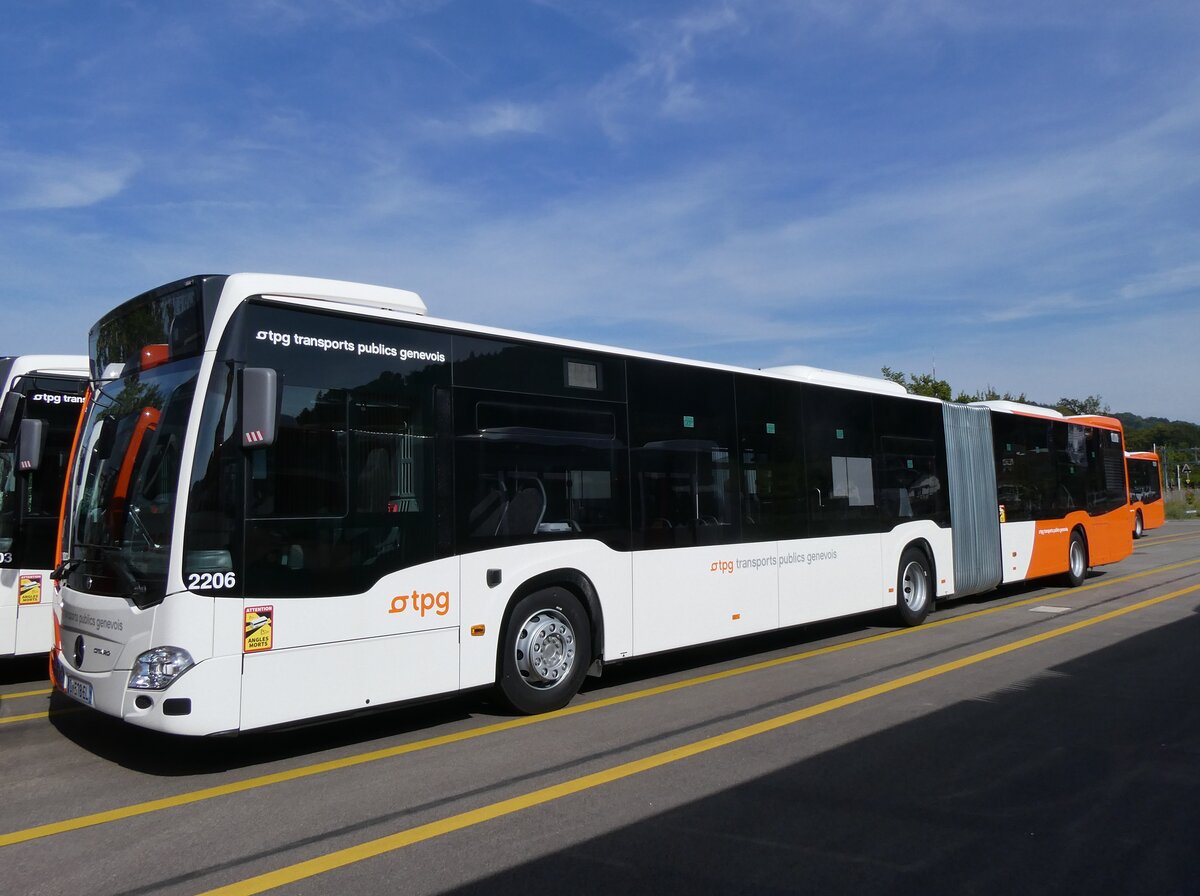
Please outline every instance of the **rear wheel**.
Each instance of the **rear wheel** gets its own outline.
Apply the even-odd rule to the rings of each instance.
[[[521,599],[512,609],[501,640],[499,692],[504,702],[518,712],[530,714],[552,711],[564,707],[578,691],[591,661],[590,647],[591,639],[588,616],[574,595],[562,588],[553,587],[535,592]]]
[[[1079,587],[1086,578],[1088,566],[1088,556],[1087,547],[1082,534],[1076,529],[1071,536],[1068,553],[1068,570],[1066,576],[1067,584],[1071,587]]]
[[[922,550],[915,548],[907,548],[902,555],[899,564],[897,587],[897,614],[901,625],[912,627],[921,624],[929,614],[934,600],[932,582],[928,559]]]

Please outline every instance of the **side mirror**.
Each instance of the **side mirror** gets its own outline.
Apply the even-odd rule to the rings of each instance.
[[[16,392],[9,392],[4,398],[3,403],[0,407],[0,444],[7,444],[12,442],[15,436],[20,415],[20,411],[24,396]]]
[[[97,459],[106,460],[111,458],[116,436],[116,423],[113,417],[104,417],[99,422],[91,449]]]
[[[44,449],[47,430],[46,421],[38,419],[25,419],[20,424],[18,436],[17,467],[20,472],[31,472],[39,469]]]
[[[270,368],[245,368],[242,372],[242,448],[270,447],[276,440],[278,414],[278,377],[276,371]]]

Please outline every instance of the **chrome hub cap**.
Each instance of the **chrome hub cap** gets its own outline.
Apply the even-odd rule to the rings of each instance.
[[[1072,575],[1076,577],[1081,577],[1086,572],[1085,565],[1085,557],[1082,543],[1076,540],[1071,543],[1070,552],[1070,567]]]
[[[906,605],[910,610],[919,611],[925,604],[928,598],[928,582],[922,566],[915,562],[911,562],[905,567],[902,578],[902,597]]]
[[[551,688],[568,677],[574,665],[576,653],[576,636],[567,618],[557,611],[548,609],[536,612],[523,623],[516,640],[515,651],[516,666],[523,679],[531,686],[542,689]]]

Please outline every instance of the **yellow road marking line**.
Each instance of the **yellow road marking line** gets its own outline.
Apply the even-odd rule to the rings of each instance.
[[[1156,544],[1172,543],[1182,540],[1188,540],[1200,538],[1200,531],[1191,533],[1180,533],[1152,535],[1148,534],[1141,539],[1135,541],[1135,550],[1139,547],[1150,547]]]
[[[43,689],[23,692],[9,693],[0,693],[0,701],[12,699],[50,695],[53,691],[52,687]]]
[[[26,714],[0,718],[0,725],[45,718],[49,717],[49,711],[44,711]]]
[[[45,824],[0,835],[0,847],[16,844],[270,786],[513,730],[562,718],[787,665],[796,662],[871,644],[1046,601],[1049,596],[1042,595],[928,622],[916,628],[892,630],[865,637],[623,694],[575,704],[554,712],[512,719],[467,730],[269,774]],[[1075,594],[1193,565],[1200,564],[1196,559],[1069,589],[1069,593]]]
[[[804,721],[855,704],[1151,607],[1200,590],[1199,584],[1134,604],[889,681],[834,699],[584,776],[340,850],[208,891],[200,896],[251,896],[391,852],[415,844],[585,791]]]
[[[59,709],[49,710],[7,717],[0,717],[0,725],[5,724],[66,715],[82,712],[85,708],[80,706],[78,707],[67,707]]]

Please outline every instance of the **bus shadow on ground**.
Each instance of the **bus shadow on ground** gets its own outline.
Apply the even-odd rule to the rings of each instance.
[[[1200,854],[1194,839],[1200,817],[1200,616],[1193,616],[1054,667],[1015,686],[956,704],[748,782],[505,870],[453,891],[457,894],[522,894],[560,885],[568,868],[573,894],[624,892],[779,893],[1061,894],[1200,893]],[[737,747],[724,747],[731,762]]]
[[[170,777],[219,773],[383,740],[469,720],[498,721],[515,716],[486,690],[421,703],[378,708],[358,714],[317,720],[300,725],[223,737],[192,738],[149,731],[84,708],[57,692],[51,699],[51,721],[61,734],[101,758],[142,773]],[[725,664],[761,660],[811,644],[865,637],[898,628],[893,610],[882,610],[716,642],[634,659],[605,668],[601,677],[587,678],[581,692],[600,698],[613,690]],[[1001,603],[1047,588],[1047,579],[1010,584],[985,594],[941,600],[938,613],[968,612],[978,606]],[[46,679],[44,658],[34,658],[41,674]],[[1093,580],[1105,573],[1092,571]]]
[[[170,777],[212,774],[371,743],[469,719],[479,698],[465,695],[426,704],[386,709],[288,728],[202,738],[172,735],[140,728],[86,708],[56,692],[51,701],[51,722],[65,738],[101,758],[143,774]]]
[[[13,685],[36,684],[48,686],[48,662],[46,654],[32,656],[10,657],[0,660],[0,686]]]

